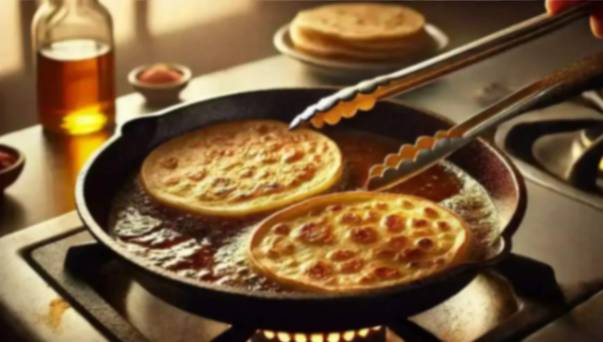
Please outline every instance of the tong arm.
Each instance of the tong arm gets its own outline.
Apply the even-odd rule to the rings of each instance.
[[[433,137],[425,136],[419,137],[413,145],[409,144],[403,144],[397,153],[388,154],[382,163],[372,166],[364,188],[371,190],[382,190],[392,187],[417,174],[466,145],[482,133],[503,121],[526,111],[554,103],[576,95],[588,89],[603,87],[603,52],[584,59],[567,68],[555,72],[517,91],[462,123],[457,125],[446,131],[438,131]]]

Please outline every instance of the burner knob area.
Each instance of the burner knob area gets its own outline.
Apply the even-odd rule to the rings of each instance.
[[[601,139],[603,135],[603,124],[594,127],[586,128],[581,131],[580,138],[580,143],[584,150],[585,149],[590,148],[593,144],[597,144]],[[603,154],[601,154],[601,158],[598,165],[598,172],[603,175]]]
[[[567,175],[570,182],[583,189],[590,190],[598,189],[599,192],[603,191],[603,185],[600,178],[603,173],[603,124],[598,125],[581,130],[579,134],[578,142],[574,145],[579,147],[574,149],[579,156],[572,164],[569,169]]]
[[[583,130],[581,132],[580,140],[584,147],[587,148],[591,146],[599,137],[603,136],[603,123],[602,125],[594,126],[595,127],[586,128]]]
[[[366,328],[355,330],[351,330],[340,332],[326,332],[314,333],[277,332],[269,330],[258,330],[251,339],[251,342],[386,342],[386,329],[380,325],[376,327]]]

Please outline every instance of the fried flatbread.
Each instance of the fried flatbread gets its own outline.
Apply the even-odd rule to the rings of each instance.
[[[248,255],[251,265],[260,273],[280,283],[296,289],[324,292],[348,292],[363,291],[403,284],[427,277],[465,260],[469,237],[467,226],[461,218],[449,210],[428,200],[412,196],[387,193],[363,192],[345,192],[319,196],[282,210],[267,218],[255,228],[248,247]]]
[[[311,31],[305,31],[297,26],[290,25],[289,29],[289,33],[294,43],[304,44],[310,42],[324,46],[334,46],[340,48],[352,49],[358,52],[361,51],[382,52],[384,53],[397,52],[401,53],[410,49],[414,49],[430,47],[437,47],[435,42],[426,30],[420,30],[415,34],[407,36],[403,39],[386,41],[348,41],[342,40],[332,37],[327,37],[323,35],[317,34]]]
[[[344,41],[366,42],[393,41],[402,39],[423,30],[425,23],[425,18],[415,10],[404,6],[388,4],[362,3],[351,3],[349,4],[330,4],[299,12],[292,22],[292,26],[308,32]]]
[[[317,56],[330,58],[350,60],[387,61],[399,61],[416,59],[433,52],[436,48],[436,44],[426,32],[422,31],[421,33],[408,38],[401,42],[393,42],[388,45],[384,43],[349,43],[335,40],[331,40],[320,36],[310,34],[292,26],[289,31],[290,36],[295,48],[306,53]]]
[[[140,173],[142,183],[146,191],[156,200],[167,205],[203,215],[230,217],[243,216],[273,210],[327,190],[337,183],[342,174],[342,157],[337,144],[319,132],[305,129],[290,132],[286,124],[269,120],[248,120],[215,124],[177,137],[164,143],[151,152],[144,161]]]

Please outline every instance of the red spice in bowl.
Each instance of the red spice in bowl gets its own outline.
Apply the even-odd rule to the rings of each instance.
[[[17,156],[14,155],[8,152],[1,150],[0,151],[0,171],[5,169],[14,164],[17,160]]]
[[[176,83],[182,80],[183,74],[178,70],[167,65],[163,64],[155,64],[146,69],[139,73],[138,80],[143,83],[152,84],[165,84]]]
[[[3,190],[9,186],[16,181],[23,169],[25,163],[25,159],[23,155],[16,149],[7,145],[0,144],[0,195],[2,194]]]
[[[180,101],[179,94],[187,85],[191,77],[191,70],[185,66],[177,64],[159,63],[157,64],[139,66],[131,71],[128,76],[128,80],[134,89],[142,94],[145,98],[148,104],[161,106],[171,104]]]

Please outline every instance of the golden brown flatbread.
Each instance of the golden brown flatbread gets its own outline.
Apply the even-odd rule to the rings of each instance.
[[[350,4],[331,4],[299,12],[289,27],[289,36],[296,49],[317,56],[338,59],[384,61],[415,59],[433,51],[437,46],[425,29],[425,19],[420,13],[408,7],[390,4],[358,3]]]
[[[387,44],[378,42],[374,44],[366,43],[351,43],[333,40],[328,39],[320,36],[309,34],[301,30],[297,27],[291,26],[289,32],[291,39],[297,49],[312,55],[329,58],[348,60],[369,61],[402,61],[416,59],[434,51],[436,47],[435,43],[428,34],[424,31],[401,42],[393,42],[388,46]]]
[[[339,181],[342,171],[342,156],[337,144],[321,133],[306,129],[290,131],[285,123],[269,120],[246,120],[215,124],[183,135],[164,143],[151,152],[143,162],[140,175],[143,186],[150,195],[161,203],[203,215],[236,217],[274,210],[316,194],[326,191]]]
[[[266,219],[255,228],[248,247],[248,254],[251,265],[259,272],[280,283],[298,289],[331,292],[346,292],[363,291],[403,284],[427,277],[450,267],[464,260],[469,240],[469,232],[463,220],[451,211],[428,200],[412,196],[387,193],[363,192],[342,192],[315,197],[299,204],[279,211]]]
[[[337,47],[351,49],[357,52],[365,51],[378,52],[397,52],[401,53],[410,49],[424,48],[428,46],[435,47],[436,43],[429,35],[426,30],[420,30],[416,33],[403,38],[403,39],[383,41],[349,41],[338,39],[334,37],[329,37],[310,31],[304,30],[297,26],[291,25],[289,28],[289,33],[295,40],[299,40],[302,44],[308,41],[325,46],[331,45]]]
[[[292,22],[292,26],[321,35],[346,41],[362,41],[367,42],[397,40],[415,34],[424,28],[425,18],[418,12],[408,7],[391,4],[365,3],[348,3],[346,4],[330,4],[299,12]]]

